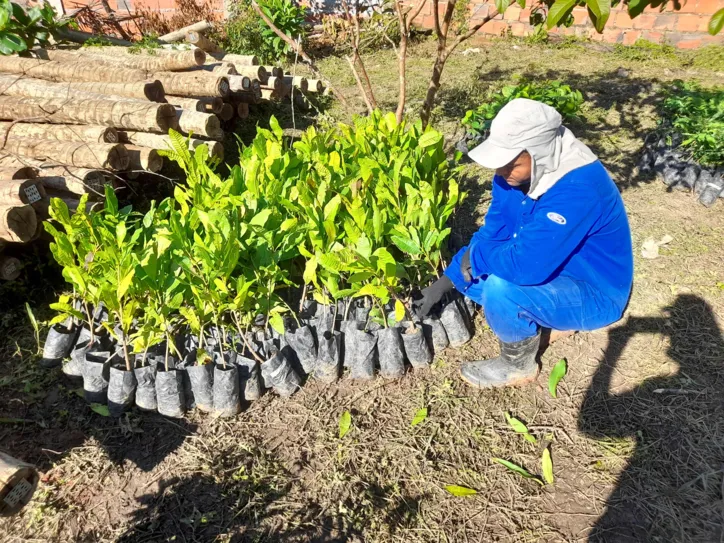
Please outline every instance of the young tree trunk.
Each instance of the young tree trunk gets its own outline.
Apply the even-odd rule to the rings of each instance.
[[[26,156],[38,160],[49,160],[64,164],[85,168],[106,169],[121,171],[127,169],[129,161],[128,153],[122,144],[109,144],[68,142],[12,137],[8,137],[4,144],[3,151],[21,156]]]
[[[31,205],[17,206],[8,206],[0,205],[0,239],[8,242],[25,243],[34,239],[37,229],[37,222],[36,211]]]
[[[132,145],[124,145],[129,155],[129,161],[128,170],[143,170],[151,172],[158,172],[163,166],[163,157],[161,157],[155,149],[151,148]]]
[[[216,115],[199,112],[180,109],[176,109],[177,120],[180,131],[185,134],[190,134],[201,135],[213,139],[223,139],[223,132],[221,128],[219,119]]]
[[[0,119],[17,120],[28,122],[48,122],[56,124],[81,123],[159,132],[165,132],[176,126],[176,113],[174,107],[170,104],[142,103],[134,101],[123,101],[84,99],[48,99],[13,97],[1,96],[0,101]]]
[[[20,180],[10,180],[6,179],[0,180],[0,205],[9,206],[21,206],[33,204],[46,197],[45,189],[39,178],[34,179]]]
[[[97,53],[89,49],[70,50],[56,49],[34,49],[31,54],[42,60],[76,63],[101,63],[106,65],[121,66],[126,68],[151,72],[164,71],[181,71],[205,65],[206,57],[205,52],[199,48],[186,51],[175,51],[171,54],[147,56],[137,55],[131,56],[112,54]]]
[[[159,80],[163,86],[166,93],[170,95],[187,96],[218,96],[223,97],[229,95],[229,80],[225,77],[207,73],[187,73],[165,72],[158,72],[153,74],[153,78]]]
[[[94,143],[118,143],[118,133],[115,128],[106,126],[82,125],[43,124],[27,123],[16,123],[0,122],[0,142],[4,138],[6,133],[10,136],[27,138]]]
[[[201,32],[209,30],[213,27],[212,24],[207,21],[201,21],[196,23],[195,23],[159,37],[159,41],[167,43],[172,43],[180,41],[184,39],[187,33],[192,31]]]
[[[8,56],[0,56],[0,71],[18,74],[36,78],[62,82],[77,82],[84,81],[89,82],[100,81],[125,83],[135,81],[143,81],[149,79],[147,71],[121,68],[109,69],[107,65],[99,62],[89,62],[79,61],[74,63],[47,61],[37,59]]]

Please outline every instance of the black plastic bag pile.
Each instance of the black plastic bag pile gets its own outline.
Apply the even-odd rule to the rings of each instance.
[[[640,173],[645,174],[654,173],[661,178],[670,190],[677,190],[692,191],[697,195],[699,202],[707,207],[711,207],[720,197],[724,198],[724,167],[715,168],[707,168],[687,160],[685,153],[680,146],[682,139],[680,135],[675,134],[668,143],[665,137],[647,139],[644,151],[638,165]]]

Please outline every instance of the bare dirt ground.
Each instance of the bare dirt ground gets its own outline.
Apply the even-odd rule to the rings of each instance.
[[[0,368],[0,447],[42,469],[42,483],[34,501],[18,517],[0,520],[0,541],[148,542],[273,541],[305,542],[642,541],[715,542],[723,538],[724,428],[724,201],[707,210],[686,193],[666,193],[663,183],[636,178],[634,167],[644,134],[654,126],[653,113],[660,81],[680,77],[715,82],[718,68],[697,68],[667,59],[630,60],[620,52],[599,52],[575,46],[562,48],[506,43],[494,44],[481,60],[458,54],[451,61],[438,119],[453,142],[454,121],[488,86],[510,81],[515,73],[557,71],[557,77],[583,89],[588,101],[582,120],[574,128],[600,155],[621,187],[633,231],[636,271],[633,295],[625,319],[606,329],[572,336],[553,344],[542,356],[542,372],[536,384],[517,389],[481,393],[468,387],[457,377],[461,362],[497,354],[495,337],[478,314],[475,339],[459,350],[447,350],[429,370],[410,372],[401,381],[310,383],[287,401],[269,393],[234,420],[214,420],[196,413],[180,422],[134,412],[117,421],[94,413],[59,374],[37,369],[35,340],[20,301],[29,296],[40,319],[46,317],[37,282],[59,282],[52,267],[33,272],[28,282],[2,293]],[[489,175],[468,165],[463,182],[471,195],[456,217],[456,229],[465,236],[481,224],[488,198]],[[541,473],[541,450],[550,443],[556,483],[543,486],[492,462],[495,456],[512,461],[536,475]],[[388,50],[370,57],[370,73],[383,89],[381,103],[392,104],[394,58]],[[425,42],[415,47],[411,59],[412,108],[422,95],[433,48]],[[570,367],[554,400],[546,388],[551,365],[565,356]],[[669,234],[673,238],[655,261],[641,258],[642,242]],[[506,424],[506,411],[525,422],[538,443],[527,442]],[[338,436],[338,418],[347,409],[352,415],[352,428],[343,439]],[[355,88],[332,59],[325,63],[352,96]],[[474,496],[455,497],[444,489],[451,483],[478,490]],[[424,406],[429,410],[425,421],[412,427],[412,418]]]

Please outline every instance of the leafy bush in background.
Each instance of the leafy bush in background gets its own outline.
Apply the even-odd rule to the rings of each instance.
[[[684,137],[681,146],[687,150],[691,158],[702,165],[715,166],[724,165],[724,89],[719,87],[705,89],[695,82],[685,82],[677,81],[669,91],[663,103],[664,125],[665,129],[669,134],[678,133]]]
[[[564,84],[560,81],[544,81],[540,82],[522,81],[516,85],[506,86],[501,90],[490,95],[486,101],[476,109],[467,111],[462,121],[463,125],[470,133],[486,137],[492,121],[502,107],[512,100],[518,98],[527,98],[545,103],[555,108],[565,120],[575,119],[583,102],[583,97],[580,91],[572,89],[569,85]]]
[[[280,38],[274,32],[259,16],[252,7],[250,0],[243,0],[234,5],[233,12],[225,24],[223,44],[226,51],[238,54],[254,54],[267,63],[274,63],[286,57],[290,51],[289,45]],[[299,6],[291,0],[259,0],[258,5],[275,25],[279,29],[287,35],[295,39],[300,36],[303,42],[306,35],[305,22],[306,9]]]
[[[41,7],[29,7],[26,12],[21,5],[4,0],[0,0],[0,54],[9,55],[21,52],[30,49],[37,44],[43,46],[48,45],[51,36],[59,39],[57,31],[72,24],[70,19],[58,20],[57,15],[53,7],[46,3]]]

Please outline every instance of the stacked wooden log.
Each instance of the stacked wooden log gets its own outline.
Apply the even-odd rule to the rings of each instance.
[[[36,238],[42,231],[42,219],[46,218],[50,197],[60,197],[74,210],[82,194],[88,193],[91,199],[101,200],[106,184],[117,185],[131,179],[150,181],[163,165],[163,156],[157,151],[170,149],[169,128],[189,137],[189,149],[206,144],[211,154],[223,158],[223,125],[236,117],[247,118],[252,107],[265,101],[294,100],[295,104],[306,107],[305,93],[324,92],[323,82],[285,74],[281,67],[260,65],[258,57],[226,53],[203,34],[209,24],[202,22],[161,38],[167,43],[186,39],[187,44],[137,53],[127,46],[44,49],[32,49],[30,57],[0,56],[0,250],[9,243],[25,243]],[[0,279],[14,278],[13,266],[0,267]]]

